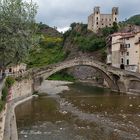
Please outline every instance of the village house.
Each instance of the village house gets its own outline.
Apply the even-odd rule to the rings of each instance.
[[[123,69],[130,71],[136,72],[140,72],[140,31],[136,32],[126,32],[120,33],[122,32],[115,33],[109,36],[109,40],[110,44],[107,50],[107,64],[112,66],[115,67]]]
[[[110,14],[101,14],[100,11],[100,7],[96,7],[95,6],[94,11],[88,18],[88,29],[96,33],[99,29],[106,27],[112,27],[114,22],[116,22],[117,24],[118,20],[118,7],[113,7],[112,9],[112,13]]]
[[[1,79],[4,75],[7,76],[16,74],[23,73],[26,69],[26,64],[22,63],[14,66],[11,66],[7,67],[4,71],[1,66],[0,68],[0,77]]]

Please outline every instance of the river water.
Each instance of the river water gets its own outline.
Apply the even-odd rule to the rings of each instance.
[[[52,95],[42,96],[38,97],[24,103],[16,108],[16,113],[18,130],[19,140],[140,140],[140,96],[128,95],[120,95],[117,93],[110,92],[108,89],[96,88],[97,87],[86,86],[82,84],[75,84],[70,86],[70,91],[66,91],[60,94],[51,96]]]

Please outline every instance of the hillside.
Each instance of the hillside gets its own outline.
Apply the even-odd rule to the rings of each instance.
[[[112,28],[105,28],[103,29],[97,34],[87,30],[87,26],[86,24],[78,23],[72,23],[71,25],[71,29],[69,29],[66,33],[62,34],[58,32],[55,28],[50,27],[44,24],[41,23],[36,25],[39,27],[37,33],[35,37],[36,43],[30,51],[29,56],[26,63],[27,63],[29,68],[35,67],[39,67],[50,64],[59,62],[60,61],[80,56],[87,56],[100,61],[105,62],[106,58],[106,37],[117,29],[115,24]]]
[[[139,25],[140,27],[140,15],[135,15],[131,17],[125,22],[129,24]]]
[[[38,27],[38,31],[35,38],[36,42],[33,47],[30,51],[29,56],[27,60],[27,63],[29,68],[40,67],[59,62],[64,60],[73,58],[77,57],[81,57],[85,56],[88,57],[104,62],[106,61],[106,37],[110,34],[116,31],[118,27],[117,28],[115,24],[113,25],[115,26],[102,29],[98,34],[96,34],[92,32],[87,30],[87,26],[86,24],[78,23],[72,23],[70,28],[66,33],[62,34],[61,34],[54,28],[52,28],[44,24],[39,24]],[[96,83],[100,83],[100,85],[103,81],[102,77],[98,71],[90,67],[84,66],[78,66],[80,67],[75,67],[56,74],[49,78],[60,80],[64,79],[73,81],[75,79],[81,79],[79,80],[87,79],[91,79]]]
[[[93,58],[94,59],[105,62],[106,58],[106,37],[110,34],[118,30],[116,25],[115,23],[113,27],[107,27],[100,30],[98,34],[96,34],[91,31],[87,30],[87,24],[76,23],[72,23],[74,24],[71,24],[71,29],[66,32],[63,36],[64,40],[64,44],[63,48],[66,53],[69,54],[68,57],[69,58],[78,56],[82,56],[85,55]]]
[[[63,39],[62,34],[61,34],[55,29],[48,26],[44,24],[39,24],[38,26],[38,30],[35,38],[36,42],[32,48],[29,53],[29,55],[26,62],[28,66],[28,68],[36,67],[40,67],[46,65],[54,63],[56,63],[65,59],[66,55],[64,51],[63,50],[63,45],[62,47],[63,41]]]

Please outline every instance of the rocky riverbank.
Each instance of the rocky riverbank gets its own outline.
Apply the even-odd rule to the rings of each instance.
[[[68,85],[71,84],[73,84],[73,82],[60,81],[46,80],[45,80],[40,87],[38,91],[40,93],[44,93],[54,95],[62,92],[66,90],[70,90],[69,89]]]

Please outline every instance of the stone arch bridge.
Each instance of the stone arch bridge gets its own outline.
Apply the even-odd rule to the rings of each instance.
[[[108,84],[112,91],[125,92],[123,93],[130,92],[135,92],[140,93],[140,74],[138,73],[131,72],[112,67],[98,61],[88,58],[83,57],[80,57],[65,61],[58,63],[54,64],[44,67],[36,69],[33,70],[34,88],[36,91],[41,84],[42,80],[44,80],[53,74],[64,69],[65,69],[76,66],[89,66],[94,68],[98,70],[102,75]]]

